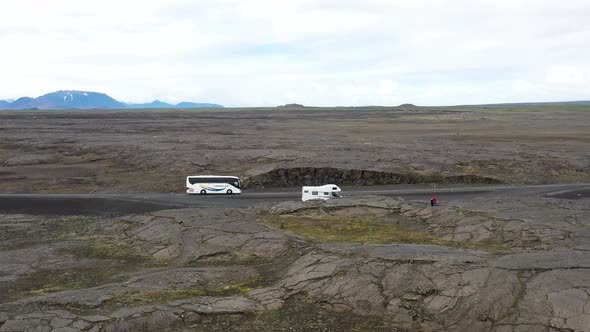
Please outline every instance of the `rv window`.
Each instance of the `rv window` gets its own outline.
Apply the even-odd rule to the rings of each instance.
[[[318,195],[318,191],[312,191],[312,195]]]
[[[332,187],[332,190],[337,190],[337,187]]]
[[[309,191],[307,190],[305,190],[304,193],[309,193]]]
[[[324,195],[329,195],[329,192],[324,192]]]

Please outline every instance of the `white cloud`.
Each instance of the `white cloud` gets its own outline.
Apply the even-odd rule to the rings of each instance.
[[[538,91],[539,91],[539,87],[536,85],[528,81],[524,80],[517,80],[512,83],[512,90],[516,93],[529,95]]]
[[[577,86],[586,85],[586,86],[590,84],[590,66],[585,66],[559,65],[553,65],[546,70],[545,77],[545,82],[551,84],[569,86]]]
[[[367,0],[294,0],[290,1],[246,0],[191,1],[187,0],[119,0],[85,1],[59,0],[49,1],[21,0],[4,3],[0,18],[0,43],[3,47],[1,64],[0,99],[38,95],[60,89],[79,89],[103,91],[120,100],[140,102],[158,99],[173,102],[184,100],[216,102],[228,105],[275,105],[293,102],[316,105],[421,104],[453,104],[542,100],[590,99],[590,20],[590,7],[587,0],[552,1],[546,0]]]

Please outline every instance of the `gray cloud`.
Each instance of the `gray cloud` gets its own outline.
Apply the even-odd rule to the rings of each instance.
[[[138,102],[161,99],[173,102],[183,99],[219,102],[228,105],[272,105],[296,102],[319,105],[397,104],[404,102],[420,104],[451,104],[518,101],[590,99],[590,21],[590,7],[586,1],[512,0],[429,0],[312,1],[308,0],[278,1],[251,0],[189,1],[184,0],[104,1],[99,2],[64,0],[45,2],[23,0],[9,4],[0,16],[0,45],[9,45],[9,52],[3,52],[0,99],[39,94],[65,88],[100,90],[127,101]]]

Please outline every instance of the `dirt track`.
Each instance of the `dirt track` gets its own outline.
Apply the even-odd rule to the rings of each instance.
[[[188,174],[216,173],[241,175],[250,187],[279,187],[323,182],[330,179],[337,183],[361,185],[432,182],[471,183],[561,183],[590,182],[590,156],[588,152],[590,112],[582,111],[500,112],[476,110],[472,111],[441,110],[420,108],[415,110],[384,109],[376,110],[269,110],[204,113],[186,111],[160,112],[91,111],[87,112],[0,112],[0,192],[176,192],[183,189],[183,177]]]

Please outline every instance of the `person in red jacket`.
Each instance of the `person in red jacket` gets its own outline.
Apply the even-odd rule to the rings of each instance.
[[[433,196],[431,199],[431,206],[436,206],[437,204],[437,198]]]

